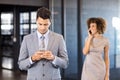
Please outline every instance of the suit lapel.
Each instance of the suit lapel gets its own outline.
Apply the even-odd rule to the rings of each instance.
[[[30,43],[34,45],[34,48],[37,52],[39,49],[39,43],[38,45],[39,42],[38,41],[37,32],[34,33],[32,39],[33,37],[33,43]]]
[[[47,50],[50,50],[52,47],[54,40],[54,35],[52,31],[50,31],[49,34],[49,39],[48,43]]]

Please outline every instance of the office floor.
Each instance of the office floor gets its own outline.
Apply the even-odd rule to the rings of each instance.
[[[21,71],[14,71],[3,69],[1,70],[0,71],[0,80],[26,80],[26,74],[24,73],[19,72]]]
[[[26,72],[15,71],[4,69],[0,69],[0,80],[26,80]],[[64,80],[76,80],[74,79],[61,79]]]
[[[5,69],[1,69],[0,72],[0,80],[26,80],[26,73],[25,72],[15,71]],[[119,73],[113,73],[116,71],[112,70],[111,71],[110,76],[111,74],[110,79],[111,80],[120,80],[120,77],[118,76],[120,73],[120,70],[117,70]],[[76,80],[74,79],[62,79],[65,80]]]

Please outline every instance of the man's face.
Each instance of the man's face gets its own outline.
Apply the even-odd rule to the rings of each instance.
[[[45,34],[48,30],[50,25],[51,24],[50,19],[44,19],[40,17],[38,17],[38,19],[36,21],[37,25],[37,29],[41,34]]]

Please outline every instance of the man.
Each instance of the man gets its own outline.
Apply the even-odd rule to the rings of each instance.
[[[51,23],[50,19],[51,15],[51,13],[47,8],[43,7],[39,9],[38,8],[36,20],[37,27],[37,31],[26,36],[25,36],[21,45],[19,57],[18,62],[19,68],[22,70],[27,70],[27,80],[61,80],[60,69],[61,68],[67,68],[68,64],[68,57],[65,43],[62,35],[56,33],[49,30],[49,27]],[[42,45],[42,49],[41,47]]]

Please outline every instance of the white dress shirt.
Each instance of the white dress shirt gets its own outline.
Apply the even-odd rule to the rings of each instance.
[[[47,50],[47,47],[49,38],[48,34],[49,36],[49,29],[44,35],[37,31],[38,40],[39,46],[40,49],[41,39],[40,40],[41,36],[44,36],[45,37],[44,41],[45,45],[45,50]]]

